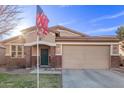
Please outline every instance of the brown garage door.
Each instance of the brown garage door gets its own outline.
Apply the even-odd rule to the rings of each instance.
[[[109,67],[109,57],[110,53],[109,50],[109,46],[80,46],[68,45],[64,45],[63,48],[63,55],[62,62],[63,60],[62,66],[63,68],[68,69],[108,69]]]

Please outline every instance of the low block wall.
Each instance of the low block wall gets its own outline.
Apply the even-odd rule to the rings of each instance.
[[[121,63],[121,57],[119,56],[111,56],[111,67],[119,67]]]
[[[0,47],[0,65],[4,65],[5,63],[5,48]]]

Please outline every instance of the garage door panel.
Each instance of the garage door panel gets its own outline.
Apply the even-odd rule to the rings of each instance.
[[[83,63],[82,62],[78,62],[78,60],[82,60],[83,59],[79,56],[76,55],[82,55],[82,52],[79,52],[83,49],[81,47],[77,48],[75,52],[75,47],[72,46],[71,49],[68,45],[65,49],[64,47],[64,51],[62,52],[64,52],[63,57],[63,61],[66,61],[63,63],[63,67],[66,68],[82,68]],[[65,53],[65,51],[66,51],[66,52]],[[67,56],[66,57],[66,55],[67,55]]]
[[[85,50],[86,61],[84,61],[84,63],[83,67],[86,68],[94,68],[95,69],[96,68],[107,69],[109,65],[109,46],[86,46],[88,47],[84,47],[86,51]]]
[[[63,68],[79,69],[77,68],[82,69],[80,68],[84,69],[82,68],[86,69],[84,68],[89,69],[107,69],[109,66],[109,46],[63,46]]]

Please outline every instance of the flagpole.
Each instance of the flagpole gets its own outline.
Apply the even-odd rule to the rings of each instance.
[[[46,31],[48,32],[46,29],[47,29],[48,26],[48,22],[49,22],[48,18],[46,17],[46,15],[44,14],[43,10],[40,7],[39,5],[37,5],[36,26],[37,27],[37,88],[41,87],[39,86],[40,82],[39,82],[40,80],[39,80],[39,76],[41,75],[39,74],[39,36],[38,33],[40,31],[40,33],[39,34],[41,34],[41,31],[44,34],[44,31],[46,33]],[[45,21],[44,23],[43,21]],[[41,28],[43,28],[41,29]],[[44,27],[45,27],[45,28]],[[39,31],[38,31],[39,30]],[[43,31],[42,31],[43,30]]]
[[[37,30],[37,88],[39,88],[39,42],[38,44],[39,40],[38,29]]]

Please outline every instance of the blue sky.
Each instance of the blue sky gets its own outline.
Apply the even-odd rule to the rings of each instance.
[[[118,27],[124,25],[124,6],[110,6],[104,5],[94,6],[96,5],[90,6],[85,5],[79,6],[80,5],[74,6],[63,6],[65,5],[57,6],[51,5],[49,6],[41,5],[42,8],[49,19],[50,20],[49,24],[49,28],[50,26],[61,25],[62,25],[78,31],[81,32],[91,35],[95,36],[100,35],[115,35],[115,33]],[[14,30],[14,35],[16,35],[20,32],[19,31],[27,27],[29,27],[35,25],[35,24],[36,6],[33,6],[29,5],[27,6],[23,6],[22,11],[23,9],[23,13],[20,16],[25,18],[17,25],[19,26],[15,29]]]

